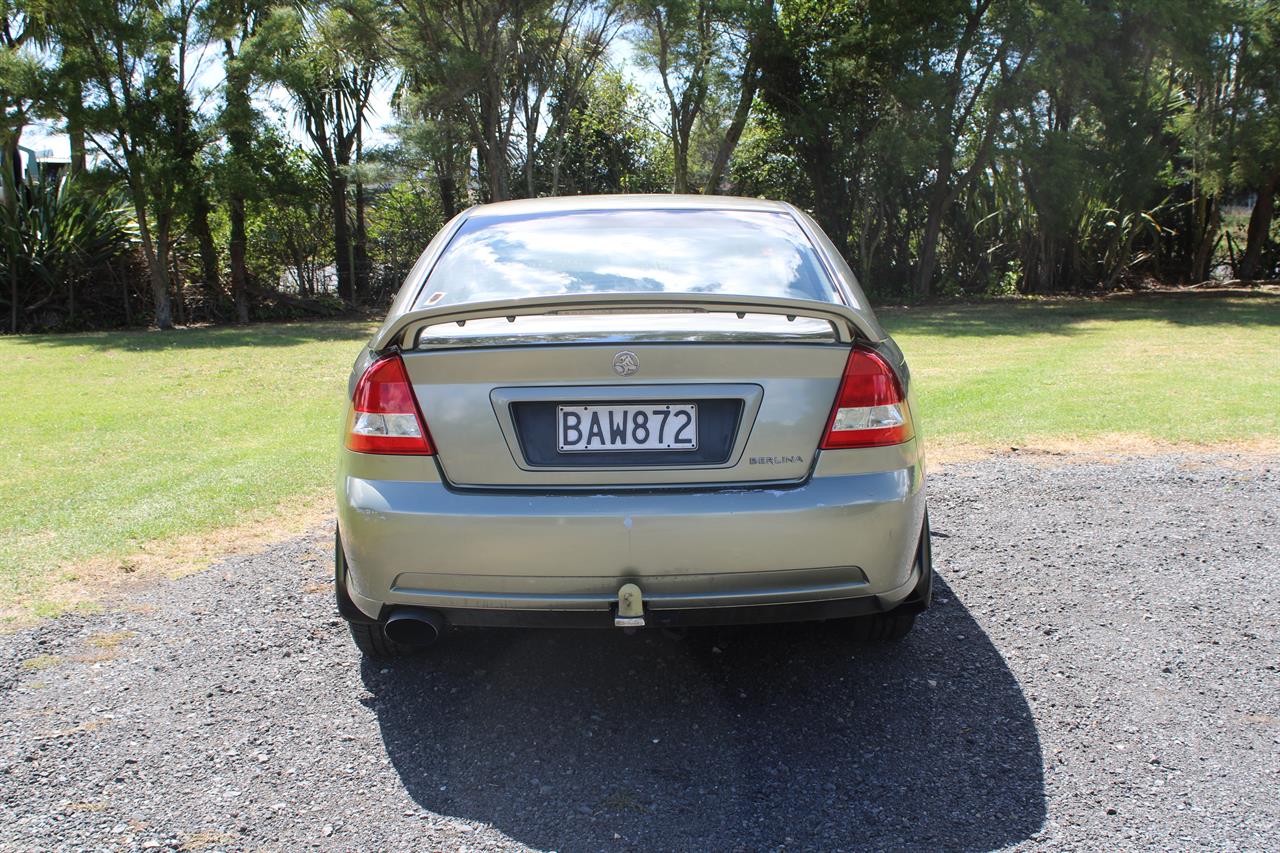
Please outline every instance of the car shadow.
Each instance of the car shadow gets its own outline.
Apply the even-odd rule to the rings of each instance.
[[[411,797],[427,810],[491,825],[523,845],[562,851],[628,848],[725,850],[774,848],[989,849],[1023,841],[1042,828],[1046,812],[1040,744],[1027,701],[999,652],[950,591],[940,582],[937,604],[901,644],[879,645],[852,643],[839,623],[689,631],[683,637],[659,632],[459,631],[425,658],[391,664],[365,661],[362,672],[389,757]]]

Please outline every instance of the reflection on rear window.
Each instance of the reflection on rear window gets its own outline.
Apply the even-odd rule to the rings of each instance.
[[[839,301],[810,241],[789,214],[764,211],[699,210],[606,210],[476,218],[466,222],[451,241],[421,290],[416,307],[526,297],[586,293],[699,293],[793,298],[832,302]]]

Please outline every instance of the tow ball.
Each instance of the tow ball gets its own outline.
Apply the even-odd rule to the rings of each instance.
[[[625,628],[637,628],[645,626],[642,593],[641,589],[635,583],[628,583],[621,586],[618,591],[618,600],[614,623],[616,627]]]

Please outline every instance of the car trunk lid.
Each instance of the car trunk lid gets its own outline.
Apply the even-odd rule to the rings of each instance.
[[[447,479],[456,486],[492,488],[595,488],[787,483],[806,479],[824,431],[850,347],[828,319],[748,312],[638,314],[632,309],[623,316],[596,311],[551,317],[543,315],[480,319],[415,333],[416,347],[401,354]],[[579,413],[584,431],[595,414],[616,440],[619,425],[640,411],[656,426],[670,413],[673,428],[682,422],[681,411],[696,415],[696,439],[690,447],[671,443],[675,432],[667,432],[667,445],[627,448],[566,446],[561,421]]]

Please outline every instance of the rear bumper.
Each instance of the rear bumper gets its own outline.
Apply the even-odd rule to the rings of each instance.
[[[862,616],[891,610],[904,602],[902,597],[869,595],[859,597],[785,604],[675,609],[646,609],[646,627],[691,627],[802,622]],[[517,628],[615,628],[613,610],[542,610],[457,608],[430,608],[442,617],[447,625],[458,627]],[[914,589],[919,575],[913,572],[909,588]]]
[[[639,584],[651,624],[707,624],[828,618],[890,609],[909,595],[919,577],[913,563],[924,511],[923,469],[913,450],[891,469],[847,474],[854,451],[827,452],[808,482],[790,487],[552,493],[459,491],[436,479],[398,480],[358,476],[359,460],[344,460],[338,486],[339,522],[347,567],[346,590],[359,611],[376,620],[387,606],[404,605],[438,609],[455,625],[609,625],[620,585]]]

